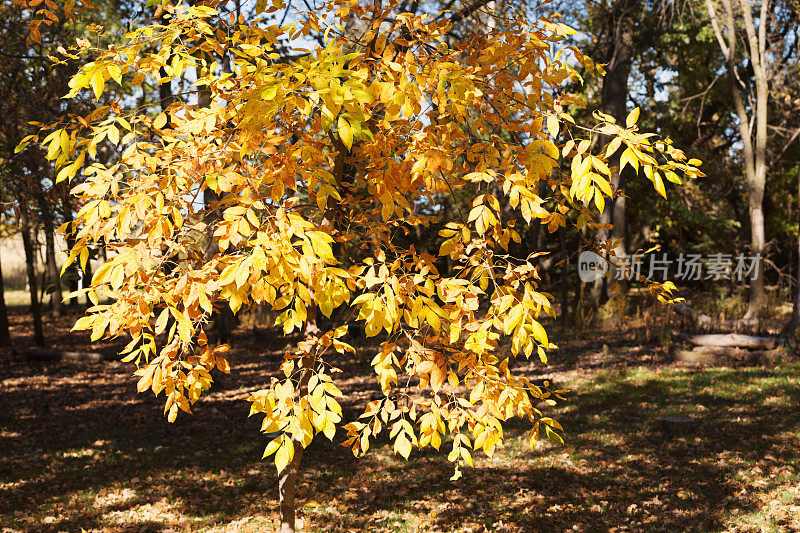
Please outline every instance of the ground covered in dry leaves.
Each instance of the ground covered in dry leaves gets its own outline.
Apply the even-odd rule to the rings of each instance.
[[[800,531],[800,364],[740,369],[682,367],[669,363],[658,345],[634,345],[635,336],[617,332],[595,340],[562,340],[547,369],[536,365],[521,369],[573,390],[567,400],[553,410],[567,432],[566,445],[541,444],[533,453],[525,446],[525,425],[512,423],[505,447],[491,459],[483,457],[455,483],[444,454],[416,453],[407,463],[382,442],[357,462],[347,449],[321,439],[314,442],[304,458],[299,504],[301,521],[306,531]],[[195,417],[182,416],[172,425],[163,418],[160,398],[136,394],[131,365],[110,361],[99,363],[32,363],[6,351],[0,358],[0,531],[272,531],[277,519],[276,476],[271,464],[260,459],[266,443],[243,398],[266,383],[277,368],[287,340],[264,330],[238,329],[232,377],[221,379],[218,388],[195,406]],[[342,361],[347,379],[341,382],[351,414],[366,403],[375,389],[368,365]],[[52,347],[89,350],[84,339],[68,333],[71,316],[47,322]],[[28,317],[21,313],[13,316],[17,347],[30,346]],[[693,418],[687,429],[673,430],[657,421],[666,415]],[[109,344],[93,348],[112,353],[116,346]]]

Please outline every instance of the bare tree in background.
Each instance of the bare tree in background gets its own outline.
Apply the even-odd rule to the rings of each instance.
[[[748,206],[751,228],[751,254],[764,256],[766,242],[763,203],[768,167],[767,158],[767,141],[770,65],[770,59],[767,53],[767,35],[770,6],[769,0],[762,0],[759,8],[757,21],[753,16],[754,6],[749,0],[705,0],[710,22],[723,55],[733,108],[737,120],[742,146],[742,160],[748,192]],[[765,297],[763,263],[759,260],[751,282],[749,302],[745,318],[754,318],[765,304]],[[746,68],[742,68],[742,60],[746,60]]]

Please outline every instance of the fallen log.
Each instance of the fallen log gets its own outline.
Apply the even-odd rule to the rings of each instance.
[[[743,348],[723,346],[711,346],[701,345],[699,346],[692,346],[691,351],[707,354],[715,355],[738,356],[744,356],[749,350]]]
[[[708,315],[694,309],[686,304],[679,302],[672,304],[673,309],[678,312],[695,320],[700,324],[707,326],[715,326],[728,329],[732,329],[758,326],[758,318],[726,319],[722,319]]]
[[[707,334],[691,335],[683,333],[678,333],[677,337],[690,343],[697,346],[708,346],[727,347],[757,349],[765,349],[769,350],[775,348],[779,343],[779,339],[772,337],[759,337],[734,333],[722,334]]]
[[[105,356],[102,353],[92,352],[63,351],[59,350],[24,350],[16,352],[28,361],[46,361],[50,362],[59,361],[90,362],[99,362],[104,360]]]
[[[737,348],[713,347],[716,348],[722,348],[711,351],[707,350],[700,351],[701,346],[690,350],[678,349],[673,349],[672,354],[675,361],[691,364],[702,365],[720,365],[731,366],[769,364],[773,364],[776,358],[781,352],[781,348],[776,348],[769,350],[748,350]]]
[[[674,360],[685,363],[701,365],[716,365],[720,363],[720,356],[718,355],[680,349],[675,349],[672,354]]]

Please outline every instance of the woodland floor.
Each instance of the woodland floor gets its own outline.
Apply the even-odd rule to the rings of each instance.
[[[525,425],[511,423],[505,446],[490,459],[481,455],[456,483],[445,454],[416,453],[407,463],[382,442],[357,462],[347,449],[322,439],[314,442],[304,457],[300,488],[300,516],[306,531],[800,531],[800,363],[740,369],[682,367],[666,361],[665,350],[656,344],[636,344],[632,332],[602,333],[602,340],[561,340],[546,369],[534,364],[526,370],[573,391],[552,413],[566,428],[566,445],[539,444],[532,453],[525,445]],[[277,519],[276,478],[273,465],[260,459],[266,443],[255,417],[249,420],[246,396],[266,383],[282,357],[285,339],[243,328],[237,334],[232,376],[195,406],[195,416],[180,416],[175,424],[166,423],[159,398],[136,394],[130,363],[25,363],[6,352],[0,358],[0,531],[272,531]],[[375,389],[369,366],[346,360],[339,365],[352,378],[341,383],[351,411],[364,406]],[[70,316],[46,324],[52,347],[89,350],[85,338],[69,333]],[[656,420],[669,415],[695,418],[692,430],[678,434],[663,431]],[[30,346],[28,315],[18,312],[12,318],[18,345]],[[114,352],[113,344],[94,348]]]

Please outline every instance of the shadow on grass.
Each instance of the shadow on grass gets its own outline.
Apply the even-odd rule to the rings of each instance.
[[[786,480],[797,482],[800,387],[795,368],[687,371],[640,368],[596,372],[570,387],[576,390],[555,414],[567,431],[567,446],[540,445],[533,453],[525,448],[525,425],[510,422],[506,448],[482,459],[457,482],[448,481],[453,469],[441,453],[418,453],[405,463],[384,445],[357,462],[345,448],[320,439],[306,453],[300,485],[301,509],[310,530],[461,530],[556,531],[573,528],[590,531],[626,528],[634,530],[707,531],[730,528],[732,519],[759,513],[757,493],[770,490]],[[12,365],[0,371],[0,418],[0,524],[26,531],[92,530],[133,531],[233,529],[255,518],[254,531],[268,531],[276,515],[276,476],[270,463],[260,460],[265,441],[258,432],[259,420],[247,419],[248,405],[235,390],[199,402],[195,414],[170,425],[164,420],[160,400],[147,395],[136,396],[129,365],[99,364]],[[280,353],[240,361],[245,389],[264,383],[277,366]],[[670,415],[693,417],[689,429],[674,432],[659,425],[657,418]],[[366,373],[343,390],[358,392],[370,378]]]

